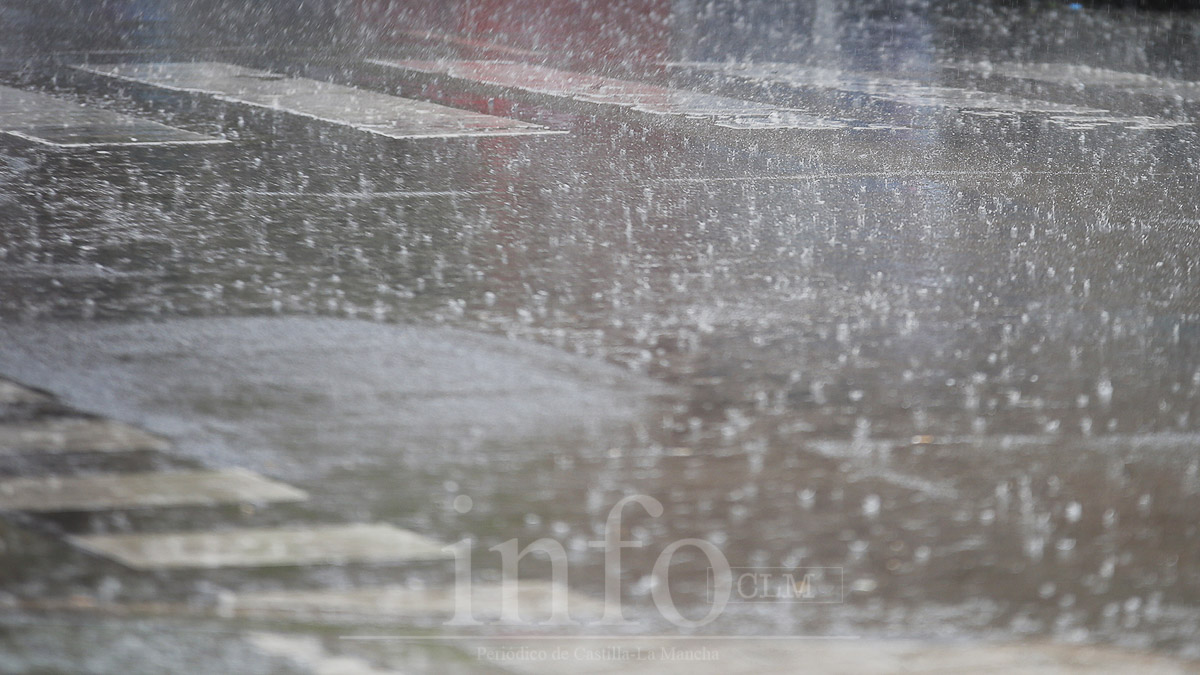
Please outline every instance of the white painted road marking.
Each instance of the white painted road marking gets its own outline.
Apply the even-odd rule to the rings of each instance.
[[[429,619],[444,619],[456,614],[456,592],[453,586],[442,588],[411,588],[404,586],[383,586],[339,590],[293,590],[241,593],[233,597],[228,608],[233,611],[257,614],[349,615],[380,618]],[[496,583],[473,583],[471,589],[471,614],[480,621],[493,621],[499,619],[506,602],[516,607],[523,620],[536,623],[550,620],[557,592],[565,602],[566,609],[573,620],[586,621],[600,619],[604,603],[549,582],[522,580],[511,591]]]
[[[383,94],[378,92],[304,78],[293,78],[219,62],[116,64],[77,66],[87,72],[172,90],[206,95],[224,101],[272,110],[344,126],[394,139],[407,139],[531,135],[563,133],[535,124]]]
[[[1133,129],[1160,129],[1187,126],[1188,122],[1143,116],[1125,116],[1101,109],[1020,98],[1014,96],[955,87],[928,85],[914,81],[822,68],[776,63],[729,64],[698,62],[678,65],[758,83],[778,83],[802,89],[822,89],[860,95],[917,109],[940,108],[983,117],[1011,117],[1034,114],[1046,117],[1050,122],[1072,129],[1088,129],[1105,126],[1115,126]]]
[[[48,402],[52,399],[48,396],[12,381],[0,377],[0,404],[6,405],[21,404],[31,404]]]
[[[41,452],[50,453],[87,451],[112,452],[146,450],[165,451],[171,447],[166,440],[120,422],[85,418],[52,418],[34,421],[0,424],[0,452]]]
[[[136,146],[218,144],[228,141],[121,114],[101,108],[89,107],[45,94],[0,86],[0,132],[32,142],[64,148],[94,148],[116,146]]]
[[[416,533],[384,524],[353,524],[325,526],[226,530],[209,532],[196,532],[71,536],[67,541],[86,550],[115,560],[135,569],[170,569],[320,565],[337,565],[355,563],[385,563],[443,559],[450,556],[441,543]]]
[[[784,108],[768,104],[582,73],[577,73],[528,64],[488,61],[430,61],[369,59],[369,63],[403,71],[450,76],[482,84],[497,86],[579,102],[628,108],[644,113],[707,120],[719,127],[744,129],[836,130],[854,128],[896,128],[890,126],[872,125],[846,120],[822,118],[799,110]]]
[[[0,481],[0,509],[31,512],[90,511],[136,507],[203,506],[227,503],[250,503],[295,502],[307,499],[306,493],[290,486],[267,479],[241,468],[221,471],[178,471],[95,475],[64,477],[19,478]]]

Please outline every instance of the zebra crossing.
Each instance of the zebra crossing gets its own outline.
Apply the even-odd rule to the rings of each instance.
[[[600,110],[629,111],[649,121],[665,118],[721,129],[753,132],[788,131],[815,134],[830,132],[863,134],[910,131],[922,125],[895,110],[930,111],[976,119],[1038,116],[1071,131],[1110,128],[1138,131],[1193,127],[1191,120],[1117,114],[1109,110],[906,80],[784,64],[667,64],[676,72],[707,75],[722,88],[729,83],[788,86],[799,92],[826,92],[845,115],[691,90],[520,63],[496,61],[435,61],[367,59],[361,65],[399,78],[424,78],[507,95],[534,95],[554,106],[591,106]],[[570,131],[506,116],[490,114],[382,93],[374,90],[213,61],[75,65],[73,71],[100,80],[192,96],[330,125],[392,140],[418,140],[562,135]],[[226,144],[230,141],[42,93],[0,85],[0,135],[59,149]],[[889,123],[861,108],[862,99],[888,103]],[[1188,92],[1200,85],[1183,83]]]
[[[276,112],[389,139],[408,140],[552,135],[564,132],[541,125],[445,107],[359,89],[217,63],[88,66],[91,74]],[[63,535],[69,545],[140,572],[200,571],[253,568],[334,566],[358,563],[401,566],[413,563],[445,564],[450,556],[441,541],[385,523],[366,522],[275,527],[230,527],[208,530],[129,531]],[[0,478],[0,510],[33,515],[135,509],[206,508],[233,505],[303,504],[311,496],[303,490],[238,467],[112,473],[22,476]],[[407,63],[396,70],[460,76],[470,74],[493,86],[542,94],[549,99],[632,110],[641,116],[685,119],[723,129],[788,129],[801,132],[864,131],[872,126],[738,99],[509,64],[464,67]],[[222,608],[244,616],[340,618],[355,617],[395,621],[436,620],[453,614],[455,596],[450,588],[379,584],[332,588],[294,588],[235,593]],[[63,409],[53,414],[19,415],[0,421],[0,456],[172,452],[171,441],[128,424]],[[1,132],[18,139],[39,132],[44,145],[72,148],[159,144],[164,124],[136,133],[127,116],[115,121],[105,115],[73,118],[52,132],[46,124],[25,124],[16,116],[0,116]],[[308,638],[260,633],[249,639],[265,650],[289,656],[307,667],[335,672],[389,672],[369,662],[334,653]],[[1012,115],[1036,114],[1069,118],[1078,130],[1092,129],[1096,111],[1003,102]],[[48,394],[0,378],[0,406],[36,408],[55,403]],[[477,583],[472,590],[473,611],[484,621],[512,598],[502,585]],[[520,605],[537,613],[548,609],[557,591],[551,584],[520,584]],[[995,100],[969,97],[965,105],[958,92],[936,92],[939,107],[951,111],[996,109]],[[929,92],[893,85],[869,93],[898,102],[924,106]],[[570,607],[586,610],[596,602],[569,592]],[[533,73],[568,84],[535,84],[527,77]],[[1144,119],[1110,126],[1141,131]],[[106,124],[124,126],[124,131],[94,131]],[[541,672],[538,664],[513,668],[520,672]],[[57,107],[63,100],[47,96],[43,104]],[[970,654],[963,662],[975,662],[979,654]],[[710,672],[692,664],[689,672]],[[619,664],[606,671],[627,670]]]
[[[668,673],[785,672],[800,659],[828,671],[893,672],[902,665],[951,671],[983,664],[1000,672],[1017,672],[1033,661],[1050,672],[1148,672],[1167,673],[1186,672],[1170,658],[1101,649],[1053,645],[959,646],[896,640],[746,639],[731,637],[703,643],[659,635],[541,635],[526,631],[508,635],[440,635],[427,629],[455,618],[463,598],[455,585],[364,584],[328,587],[251,589],[223,594],[212,615],[255,622],[237,632],[240,640],[260,653],[277,658],[299,672],[383,675],[417,669],[438,672],[502,672],[535,675],[560,671],[565,663],[597,673]],[[435,539],[384,523],[216,529],[210,531],[64,535],[68,544],[141,572],[377,563],[448,562],[448,549]],[[299,502],[310,499],[306,492],[240,468],[6,478],[0,481],[0,511],[39,514],[63,511]],[[66,426],[48,418],[37,421],[41,436],[28,433],[35,423],[10,419],[16,414],[77,415],[47,394],[0,377],[4,408],[0,409],[0,436],[21,437],[20,452],[39,454],[38,438],[52,447],[93,448],[92,453],[116,453],[112,434],[93,444],[86,443],[86,431],[120,429],[134,447],[170,452],[166,440],[113,421],[68,419]],[[588,623],[603,617],[604,603],[550,582],[501,583],[480,581],[468,586],[472,619],[486,623],[503,618],[513,606],[530,625],[554,615],[564,597],[574,620]],[[73,429],[69,445],[44,432],[57,427]],[[72,612],[104,610],[90,601],[67,603]],[[416,633],[394,637],[384,626],[418,626]],[[337,639],[330,638],[329,627],[344,626]],[[366,636],[347,627],[374,626]]]
[[[451,555],[441,542],[382,522],[280,527],[234,528],[211,531],[108,533],[64,536],[69,544],[137,570],[150,570],[389,563],[446,559]],[[307,492],[238,467],[213,469],[143,471],[9,477],[0,480],[0,511],[36,514],[183,507],[210,507],[225,504],[265,505],[308,501]],[[0,454],[35,455],[66,453],[124,453],[146,451],[169,454],[172,446],[166,439],[114,420],[61,416],[79,414],[66,409],[34,420],[0,420]],[[0,389],[8,400],[46,404],[54,401],[51,396],[0,378]]]
[[[446,565],[452,558],[452,550],[436,539],[386,523],[351,523],[337,524],[293,524],[271,527],[222,527],[191,531],[129,531],[88,534],[55,533],[72,547],[119,564],[135,572],[159,572],[288,567],[298,568],[360,564],[394,566],[414,563]],[[48,516],[65,513],[247,505],[297,504],[310,500],[308,492],[239,467],[213,469],[162,469],[75,474],[56,473],[0,478],[0,513]],[[216,615],[276,620],[309,617],[330,624],[348,619],[408,623],[445,621],[454,615],[461,599],[453,585],[411,587],[403,584],[368,584],[349,587],[248,590],[224,596]],[[52,395],[0,377],[0,451],[14,457],[44,457],[69,452],[102,457],[132,452],[170,453],[172,445],[164,438],[114,420],[87,418],[57,402]],[[506,607],[519,606],[522,617],[539,622],[555,614],[557,603],[566,599],[575,618],[595,619],[602,615],[602,603],[551,582],[524,581],[518,585],[483,582],[470,584],[471,611],[479,621],[498,620]],[[308,635],[253,632],[243,637],[262,652],[283,655],[298,666],[315,671],[380,673],[361,660],[314,647]]]
[[[503,90],[542,95],[561,101],[630,110],[649,116],[699,120],[716,127],[739,130],[790,130],[815,132],[853,129],[875,131],[900,129],[894,125],[874,124],[852,119],[818,116],[801,110],[734,98],[588,74],[564,71],[542,66],[517,63],[481,61],[429,61],[370,59],[368,63],[401,73],[445,76],[468,83],[497,87]]]

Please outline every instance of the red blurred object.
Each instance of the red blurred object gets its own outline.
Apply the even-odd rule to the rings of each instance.
[[[421,39],[456,46],[477,57],[506,58],[562,63],[644,63],[662,60],[668,55],[671,0],[355,0],[358,19],[382,39]]]

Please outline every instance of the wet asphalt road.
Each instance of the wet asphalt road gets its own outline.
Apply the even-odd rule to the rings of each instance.
[[[647,547],[625,550],[627,611],[656,631],[648,574],[664,544],[690,536],[716,542],[735,567],[843,567],[844,603],[734,605],[708,630],[725,634],[1087,641],[1200,658],[1200,139],[1200,102],[1169,88],[1067,87],[962,66],[993,61],[1070,62],[1193,81],[1200,23],[1190,14],[1055,13],[1043,23],[985,5],[960,26],[931,10],[922,29],[865,51],[874,24],[843,19],[841,68],[866,78],[957,86],[1170,121],[1156,129],[1105,123],[1081,129],[1033,113],[981,114],[870,95],[844,82],[808,89],[755,79],[719,63],[742,58],[802,62],[801,53],[766,58],[739,36],[745,25],[699,18],[669,67],[610,68],[607,74],[802,109],[894,129],[821,131],[724,129],[673,117],[657,118],[366,64],[364,57],[433,58],[454,50],[406,40],[373,43],[345,27],[310,55],[234,34],[215,47],[179,16],[81,37],[15,2],[0,17],[23,28],[3,45],[1,82],[235,141],[218,147],[54,151],[7,143],[0,152],[0,374],[48,390],[76,408],[142,425],[176,440],[180,457],[130,462],[245,466],[303,487],[313,502],[249,514],[230,511],[47,516],[46,522],[74,533],[299,522],[389,521],[449,542],[471,535],[479,552],[510,538],[554,537],[572,551],[571,587],[597,597],[604,587],[603,558],[586,547],[621,496],[651,494],[666,506],[659,519],[629,510],[627,531]],[[332,81],[539,123],[568,134],[516,138],[389,140],[354,130],[95,78],[69,68],[84,62],[207,59]],[[220,593],[289,586],[336,588],[401,579],[445,580],[445,570],[360,569],[141,576],[54,544],[24,542],[22,564],[6,567],[0,590],[15,602],[97,595],[111,601],[204,603]],[[706,608],[706,561],[680,556],[671,579],[684,613]],[[34,662],[44,646],[15,632],[6,648]],[[252,673],[266,666],[232,646],[223,656]],[[462,493],[476,505],[466,514],[447,506]],[[5,524],[10,549],[28,536]],[[1025,40],[978,39],[1000,29]],[[499,564],[480,555],[479,569],[494,575]],[[1080,30],[1102,36],[1084,52]],[[96,471],[84,458],[62,470]],[[586,69],[585,57],[551,63]],[[488,57],[459,46],[458,58]]]

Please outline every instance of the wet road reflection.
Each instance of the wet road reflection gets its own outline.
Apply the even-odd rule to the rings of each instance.
[[[708,630],[726,634],[1094,641],[1194,657],[1200,622],[1200,334],[1200,140],[1188,105],[1135,105],[1129,95],[1092,88],[1083,98],[1027,84],[1049,76],[1019,53],[985,71],[964,66],[994,54],[996,38],[972,50],[957,40],[989,31],[982,21],[952,31],[948,15],[916,12],[877,43],[870,10],[859,25],[825,3],[789,19],[806,27],[763,38],[775,55],[740,40],[741,22],[654,5],[649,37],[624,60],[562,56],[536,41],[502,38],[516,29],[503,13],[458,27],[419,2],[406,9],[424,37],[398,30],[365,1],[343,16],[342,37],[371,24],[352,53],[198,48],[204,30],[164,19],[153,50],[91,55],[92,73],[118,63],[218,60],[521,121],[565,133],[515,138],[390,138],[232,101],[99,79],[71,68],[84,60],[12,41],[3,58],[28,57],[28,66],[0,71],[4,84],[232,141],[200,151],[171,147],[62,153],[9,145],[0,150],[0,373],[50,391],[75,408],[137,423],[171,438],[187,468],[244,467],[303,489],[312,502],[219,512],[95,513],[44,517],[62,532],[80,536],[341,523],[389,522],[447,543],[473,536],[481,579],[495,582],[501,563],[485,550],[512,538],[558,540],[570,557],[572,590],[603,598],[606,562],[594,547],[614,503],[631,494],[651,495],[665,506],[661,518],[630,508],[623,534],[647,546],[625,550],[622,592],[630,614],[655,631],[653,566],[666,543],[695,536],[716,544],[736,568],[842,567],[843,603],[733,603]],[[181,573],[160,583],[46,544],[56,590],[29,568],[10,574],[5,592],[22,601],[93,593],[97,578],[118,579],[107,598],[141,602],[303,588],[342,589],[405,581],[447,583],[447,569]],[[717,102],[731,116],[786,108],[820,119],[861,120],[892,130],[695,123]],[[708,560],[679,554],[670,587],[684,614],[702,615],[709,603]],[[549,68],[576,70],[604,91],[545,90]],[[614,76],[651,98],[616,92],[634,110],[607,111]],[[1028,33],[1027,17],[987,6],[993,24]],[[654,106],[669,85],[698,93],[688,106]],[[1145,30],[1142,15],[1111,15],[1112,36]],[[1105,78],[1105,85],[1149,95],[1142,79]],[[787,18],[749,6],[746,16],[758,28]],[[822,63],[813,50],[835,38],[847,51]],[[530,557],[521,572],[548,580],[550,564]],[[1184,56],[1154,77],[1186,79]],[[1114,50],[1105,65],[1135,70]]]

